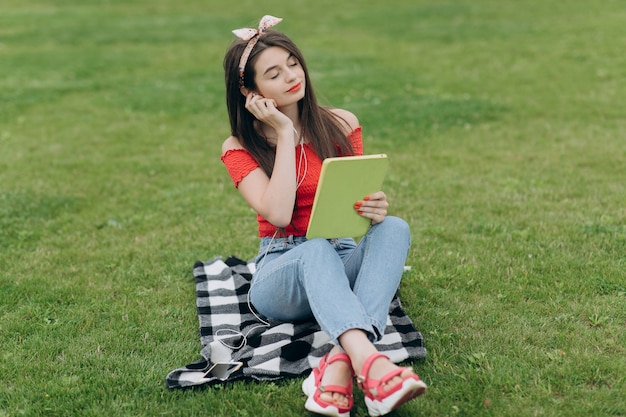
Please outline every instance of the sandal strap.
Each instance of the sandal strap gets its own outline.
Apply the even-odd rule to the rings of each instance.
[[[349,386],[330,385],[326,385],[324,386],[320,385],[318,388],[320,392],[328,392],[337,393],[343,395],[347,397],[352,397],[353,395],[352,390],[349,389]]]
[[[400,367],[395,370],[388,373],[382,376],[377,385],[385,384],[394,378],[399,377],[407,368]]]
[[[357,383],[361,388],[365,390],[365,385],[369,388],[374,388],[376,387],[371,387],[371,383],[375,381],[379,382],[378,380],[374,380],[369,377],[369,372],[372,365],[374,361],[380,358],[384,358],[389,359],[387,356],[379,352],[378,352],[369,356],[364,363],[360,373],[357,377]]]
[[[351,397],[352,395],[352,381],[346,386],[330,385],[322,386],[321,381],[328,366],[336,362],[344,362],[348,364],[353,375],[351,360],[348,355],[344,353],[338,353],[329,358],[327,354],[323,356],[318,366],[314,371],[316,381],[315,382],[320,391],[334,392]]]
[[[317,381],[316,384],[321,384],[321,379],[327,367],[332,364],[339,361],[346,362],[352,371],[352,366],[351,361],[348,355],[344,353],[340,353],[336,354],[329,358],[328,357],[328,353],[322,357],[317,367],[314,371],[316,376]]]
[[[322,359],[325,363],[325,367],[335,362],[340,361],[344,362],[350,365],[350,367],[352,370],[351,361],[349,357],[346,353],[338,353],[329,358],[328,360],[328,354],[325,355]]]
[[[395,378],[400,376],[408,368],[400,367],[383,375],[380,379],[374,379],[369,377],[369,371],[374,361],[381,358],[385,358],[390,360],[386,355],[379,353],[370,355],[366,360],[361,371],[361,375],[357,376],[357,385],[364,391],[365,395],[371,398],[386,398],[394,389],[389,390],[384,387],[384,384]]]

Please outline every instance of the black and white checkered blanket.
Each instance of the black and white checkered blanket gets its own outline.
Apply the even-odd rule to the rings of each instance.
[[[303,375],[316,366],[321,358],[332,346],[328,337],[313,320],[293,323],[271,322],[267,325],[261,321],[251,308],[247,297],[254,265],[233,257],[223,260],[218,257],[206,262],[196,262],[193,273],[196,285],[196,301],[200,327],[201,359],[170,372],[166,378],[167,388],[180,388],[242,378],[252,378],[262,380],[272,380]],[[376,345],[378,349],[396,363],[410,358],[415,359],[424,358],[426,354],[421,333],[417,331],[403,310],[397,296],[391,303],[384,337]]]

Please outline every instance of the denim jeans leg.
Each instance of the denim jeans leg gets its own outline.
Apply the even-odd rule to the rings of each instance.
[[[375,332],[367,313],[361,302],[353,291],[345,271],[343,262],[331,242],[324,239],[312,239],[296,246],[277,257],[268,258],[253,277],[250,293],[251,302],[260,313],[269,318],[284,321],[291,321],[314,317],[325,332],[336,342],[339,335],[347,330],[355,328],[361,329],[372,335]]]
[[[398,289],[411,242],[410,229],[405,221],[397,217],[387,216],[383,222],[372,226],[368,232],[362,239],[357,248],[344,260],[347,275],[353,283],[353,291],[365,309],[367,314],[377,331],[377,340],[383,335],[389,310],[389,306]]]

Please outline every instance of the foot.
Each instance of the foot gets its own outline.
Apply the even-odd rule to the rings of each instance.
[[[386,381],[383,381],[381,385],[386,392],[391,390],[407,378],[413,376],[417,377],[417,374],[410,368],[406,367],[402,368],[393,363],[386,356],[382,356],[373,361],[369,373],[369,378],[379,380],[384,376],[400,368],[402,369],[402,372],[398,375]]]
[[[341,386],[345,387],[349,386],[353,375],[351,365],[344,361],[335,361],[326,367],[326,369],[322,377],[321,386]],[[326,391],[321,393],[320,398],[326,402],[341,407],[348,407],[350,403],[350,398],[347,396],[337,392]],[[331,360],[335,353],[343,353],[340,349],[333,348],[329,354],[327,359]]]
[[[379,353],[374,353],[365,360],[362,366],[360,373],[357,377],[357,381],[365,395],[365,400],[370,416],[377,416],[387,414],[406,402],[424,393],[426,389],[426,385],[419,378],[411,368],[405,368],[399,367],[391,362],[387,357]]]
[[[322,358],[318,367],[313,370],[309,376],[303,381],[302,386],[303,391],[308,398],[305,404],[305,408],[314,413],[335,417],[349,417],[351,409],[353,405],[353,395],[352,366],[349,357],[340,350],[334,350]]]

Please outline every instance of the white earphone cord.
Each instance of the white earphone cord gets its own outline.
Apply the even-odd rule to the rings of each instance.
[[[229,348],[236,350],[244,347],[247,343],[247,337],[250,333],[258,328],[270,327],[270,323],[257,315],[250,301],[250,294],[248,290],[247,299],[247,304],[249,309],[256,319],[263,324],[255,326],[248,330],[245,334],[239,331],[228,329],[220,329],[215,332],[216,337],[226,333],[227,338],[240,336],[243,340],[237,345],[229,345],[225,340],[218,339],[221,344]],[[296,190],[301,186],[306,176],[308,169],[308,162],[302,137],[301,136],[299,142],[300,148],[297,171],[297,185]],[[270,248],[278,232],[278,227],[274,233],[266,249],[261,262],[257,269],[258,271],[264,263]],[[299,136],[297,131],[294,126],[293,130],[296,136]],[[302,164],[304,160],[304,168],[301,176]]]

